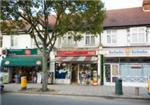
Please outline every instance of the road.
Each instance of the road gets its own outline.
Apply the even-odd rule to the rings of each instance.
[[[107,98],[91,97],[72,96],[63,96],[51,95],[47,96],[41,95],[33,95],[17,94],[3,94],[1,97],[1,105],[150,105],[150,100],[143,100],[127,99],[118,99],[114,98],[114,99]]]

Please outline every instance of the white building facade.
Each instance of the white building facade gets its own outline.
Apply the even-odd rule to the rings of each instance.
[[[107,11],[107,17],[104,23],[104,31],[101,36],[102,41],[101,39],[103,49],[103,53],[105,57],[104,84],[108,85],[113,84],[117,80],[115,79],[121,78],[123,81],[123,85],[130,86],[147,86],[147,81],[150,74],[150,22],[150,13],[148,9],[150,10],[150,8],[145,8],[148,10],[144,10],[141,6],[136,8],[130,8],[126,9],[114,10]],[[149,1],[146,5],[150,5]],[[143,2],[143,6],[144,8],[144,4]]]
[[[78,50],[91,50],[95,49],[96,53],[97,60],[96,62],[98,78],[100,75],[101,77],[100,61],[101,63],[99,54],[102,53],[104,56],[104,85],[114,85],[116,80],[120,77],[123,81],[123,85],[128,86],[141,86],[146,87],[147,85],[148,76],[150,75],[150,21],[150,15],[149,8],[144,9],[145,5],[150,5],[149,1],[148,3],[144,4],[143,2],[143,8],[141,7],[122,9],[115,10],[111,10],[107,11],[106,16],[106,18],[104,22],[104,29],[103,33],[102,33],[96,37],[86,34],[84,36],[80,41],[76,43],[73,41],[67,38],[62,39],[60,44],[59,44],[60,49],[58,50],[63,50],[63,52],[65,48],[69,48],[70,49],[66,51]],[[78,71],[77,74],[78,74],[80,70],[78,67]],[[65,62],[72,62],[69,60]],[[63,55],[66,56],[68,55]],[[81,61],[80,64],[82,63]]]

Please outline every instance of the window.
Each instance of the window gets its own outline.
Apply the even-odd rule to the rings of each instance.
[[[63,47],[70,47],[74,46],[75,42],[73,38],[73,37],[68,36],[64,36],[62,39]]]
[[[135,28],[130,28],[130,36],[131,40],[130,38],[131,42],[131,43],[136,44],[142,43],[146,43],[146,39],[147,41],[146,36],[146,28],[144,27],[137,27]]]
[[[107,30],[107,43],[112,44],[118,43],[117,42],[117,31],[115,30]]]
[[[15,36],[11,36],[11,44],[12,48],[13,46],[17,46],[17,37]]]
[[[95,36],[91,36],[89,35],[85,37],[85,44],[88,45],[95,45]]]

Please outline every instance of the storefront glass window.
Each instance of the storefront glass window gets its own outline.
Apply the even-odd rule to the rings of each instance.
[[[65,79],[69,78],[69,69],[66,68],[67,65],[60,64],[56,64],[55,77],[57,79]]]
[[[121,79],[122,77],[123,81],[128,82],[147,82],[148,74],[150,73],[150,69],[148,68],[150,68],[150,64],[146,64],[142,63],[144,64],[140,63],[142,64],[137,63],[139,64],[135,64],[133,63],[129,64],[125,63],[127,64],[120,64],[120,71]]]
[[[111,82],[111,68],[110,64],[106,64],[105,67],[105,72],[106,82]]]

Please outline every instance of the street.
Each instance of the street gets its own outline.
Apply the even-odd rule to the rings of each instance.
[[[16,94],[12,93],[14,94],[3,94],[1,97],[1,105],[67,105],[65,104],[72,105],[148,105],[150,104],[150,100],[143,100],[127,99],[119,99],[115,98],[113,99],[107,98],[91,97],[72,96],[66,96],[50,95],[45,96],[43,95],[30,95],[20,94]]]

